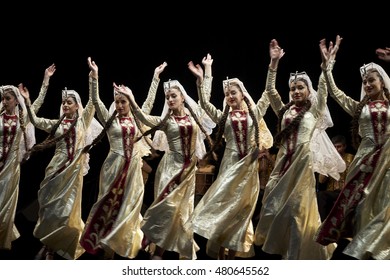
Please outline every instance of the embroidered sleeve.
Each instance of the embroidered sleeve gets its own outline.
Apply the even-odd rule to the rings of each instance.
[[[355,101],[351,97],[347,96],[344,92],[337,87],[333,78],[332,72],[330,68],[323,70],[324,76],[326,80],[328,87],[329,92],[332,97],[349,115],[353,116],[357,106],[359,102]]]
[[[147,114],[150,114],[152,110],[154,103],[157,90],[159,85],[160,79],[153,77],[152,82],[149,89],[147,97],[142,106],[142,111]]]

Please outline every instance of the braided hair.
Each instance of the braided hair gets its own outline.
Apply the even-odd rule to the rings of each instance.
[[[57,137],[54,137],[56,131],[65,117],[64,113],[57,122],[52,128],[49,134],[45,140],[40,143],[34,145],[31,149],[26,152],[26,154],[23,159],[22,162],[23,163],[32,155],[38,152],[40,152],[48,148],[52,147],[58,142],[70,134],[72,130],[75,126],[77,123],[79,115],[78,116],[78,111],[76,111],[76,117],[67,131],[63,134]],[[27,111],[29,116],[32,121],[33,117],[32,119],[31,106],[27,106]]]
[[[83,149],[82,153],[87,153],[90,149],[102,140],[102,138],[106,135],[106,131],[109,129],[117,115],[117,111],[115,109],[114,111],[110,117],[107,121],[102,130],[99,134],[91,143],[92,144],[86,145]]]

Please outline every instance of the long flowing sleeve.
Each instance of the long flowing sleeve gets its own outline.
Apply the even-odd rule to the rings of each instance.
[[[92,102],[95,108],[97,116],[100,122],[104,124],[105,125],[109,117],[109,112],[104,104],[101,100],[99,94],[99,86],[98,79],[90,78],[89,81],[90,95],[91,93]]]
[[[161,121],[161,117],[157,116],[152,116],[148,114],[145,114],[138,106],[138,105],[130,103],[132,104],[133,112],[138,119],[143,123],[148,126],[151,127],[157,126]]]
[[[155,100],[157,90],[159,85],[160,79],[155,77],[153,77],[151,84],[149,88],[148,94],[146,99],[143,104],[141,109],[144,113],[149,114],[151,113]]]
[[[93,119],[95,113],[95,109],[92,98],[92,92],[93,91],[89,90],[89,97],[88,102],[85,107],[82,113],[82,121],[84,122],[85,128],[88,128],[90,125]],[[95,83],[97,88],[97,80],[91,77],[89,77],[89,80],[90,88],[92,88],[91,84],[91,82],[93,86],[94,81]]]
[[[325,114],[326,112],[327,95],[328,91],[327,90],[326,81],[323,73],[321,73],[319,80],[318,88],[317,92],[318,94],[317,99],[318,103],[317,106],[317,110],[321,116]],[[333,125],[333,123],[329,124],[332,125]]]
[[[271,107],[277,116],[279,111],[284,105],[278,92],[275,85],[276,83],[276,79],[277,69],[273,69],[270,67],[268,67],[267,77],[266,82],[266,89],[262,96],[266,97],[270,103]]]
[[[39,93],[38,97],[36,98],[31,106],[31,109],[36,113],[38,112],[40,108],[43,104],[45,99],[48,88],[48,84],[42,83]]]
[[[215,107],[210,101],[211,92],[212,78],[213,77],[205,76],[203,81],[201,85],[200,86],[200,90],[198,91],[199,99],[200,104],[203,109],[211,119],[214,123],[218,123],[219,120],[222,115],[222,112]]]
[[[34,126],[35,127],[49,133],[50,132],[52,127],[56,124],[58,120],[52,120],[40,117],[37,117],[35,112],[33,111],[35,110],[31,110],[31,106],[27,106],[27,108],[31,122]]]
[[[276,79],[277,69],[273,69],[270,67],[268,67],[267,77],[266,82],[266,91],[276,90],[275,83],[276,85]]]
[[[355,100],[348,96],[341,90],[336,86],[332,73],[332,68],[333,68],[330,63],[330,66],[325,70],[323,70],[324,76],[326,80],[328,87],[329,92],[332,97],[349,115],[353,116],[354,113],[359,102],[355,101]]]

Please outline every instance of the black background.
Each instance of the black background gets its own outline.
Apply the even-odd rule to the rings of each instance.
[[[338,87],[357,100],[360,96],[361,81],[359,69],[364,63],[376,62],[389,71],[390,67],[375,56],[375,48],[390,46],[389,23],[386,13],[389,5],[377,2],[367,3],[363,6],[351,5],[340,7],[341,3],[318,3],[308,6],[300,2],[286,4],[277,2],[247,4],[241,1],[237,3],[206,3],[191,1],[180,4],[167,2],[155,4],[150,2],[136,3],[83,3],[83,7],[63,2],[53,1],[39,7],[36,3],[9,5],[1,8],[0,81],[2,85],[23,83],[28,87],[32,101],[37,96],[42,82],[44,70],[54,62],[57,69],[51,79],[45,102],[37,115],[48,118],[58,118],[61,100],[61,90],[65,87],[76,90],[80,94],[85,106],[88,95],[88,72],[87,57],[91,56],[99,68],[100,97],[108,107],[112,101],[112,82],[123,83],[131,88],[139,104],[144,101],[156,66],[165,61],[169,64],[160,77],[162,82],[171,79],[178,79],[190,95],[196,99],[195,79],[187,68],[187,63],[191,60],[198,64],[208,52],[213,56],[213,83],[212,102],[221,109],[223,100],[222,79],[236,77],[240,79],[255,101],[259,99],[264,88],[269,58],[269,41],[275,37],[286,53],[280,62],[277,77],[277,88],[284,101],[288,102],[288,81],[290,72],[307,71],[316,89],[320,72],[320,56],[318,45],[320,39],[335,40],[338,33],[343,39],[334,70],[334,76]],[[46,167],[54,152],[50,149],[37,155],[22,166],[18,212],[26,214],[35,198]],[[83,217],[87,217],[90,206],[96,200],[98,175],[101,165],[108,151],[108,142],[104,140],[91,151],[90,173],[85,177],[83,195]],[[350,138],[350,117],[329,97],[328,104],[335,126],[327,130],[330,137],[340,133]],[[160,115],[164,100],[162,88],[160,84],[152,114]],[[276,132],[276,116],[270,108],[264,118],[272,132]],[[43,141],[47,134],[36,130],[37,142]]]

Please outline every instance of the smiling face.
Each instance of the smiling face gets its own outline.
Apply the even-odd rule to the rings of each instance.
[[[77,102],[74,96],[70,95],[62,101],[62,108],[63,112],[67,118],[73,118],[75,114],[79,107]]]
[[[293,81],[290,83],[290,93],[289,91],[292,100],[295,101],[296,106],[300,106],[304,105],[310,93],[306,80],[302,79],[298,79]]]
[[[236,84],[234,83],[230,83],[225,89],[224,91],[226,103],[229,106],[234,110],[239,110],[241,109],[241,105],[243,101],[244,97],[240,87]]]
[[[10,89],[7,90],[6,89],[2,95],[2,100],[3,106],[5,110],[8,115],[12,115],[15,114],[15,109],[16,107],[19,103],[14,92]]]
[[[368,72],[362,78],[363,88],[367,96],[368,95],[372,101],[373,100],[383,99],[383,93],[384,83],[382,78],[379,73],[375,70],[370,70],[366,71]]]

